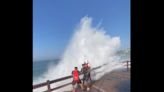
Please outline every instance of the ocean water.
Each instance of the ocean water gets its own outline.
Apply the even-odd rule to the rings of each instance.
[[[48,68],[48,67],[53,66],[55,67],[58,63],[60,59],[53,59],[55,60],[50,60],[38,61],[34,61],[33,64],[33,81],[34,81],[45,73],[47,72]]]

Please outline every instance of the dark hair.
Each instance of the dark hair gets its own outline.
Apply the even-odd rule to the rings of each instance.
[[[77,69],[77,67],[74,68]]]

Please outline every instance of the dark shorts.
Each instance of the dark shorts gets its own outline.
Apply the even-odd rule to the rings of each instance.
[[[81,80],[80,79],[76,81],[74,80],[72,81],[72,85],[75,85],[76,83],[79,84],[81,83]]]

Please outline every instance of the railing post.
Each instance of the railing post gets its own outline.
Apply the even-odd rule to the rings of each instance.
[[[49,79],[48,81],[47,79],[47,85],[48,89],[47,92],[51,92],[50,83]]]
[[[127,61],[127,72],[129,70],[128,63],[130,61]]]

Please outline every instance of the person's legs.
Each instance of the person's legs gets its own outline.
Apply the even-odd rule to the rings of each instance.
[[[73,88],[72,92],[75,92],[75,83],[76,85],[75,81],[72,81],[72,88]]]
[[[72,92],[75,92],[75,88],[73,84],[72,87],[73,85],[73,88]]]
[[[90,89],[91,81],[89,77],[87,81],[86,80],[87,86],[87,91],[91,90]]]
[[[84,86],[84,76],[82,79],[82,83]]]
[[[82,90],[84,90],[84,88],[81,82],[80,84],[79,84]]]
[[[84,90],[83,83],[82,85],[80,78],[78,82],[78,83],[83,91],[83,88]]]

